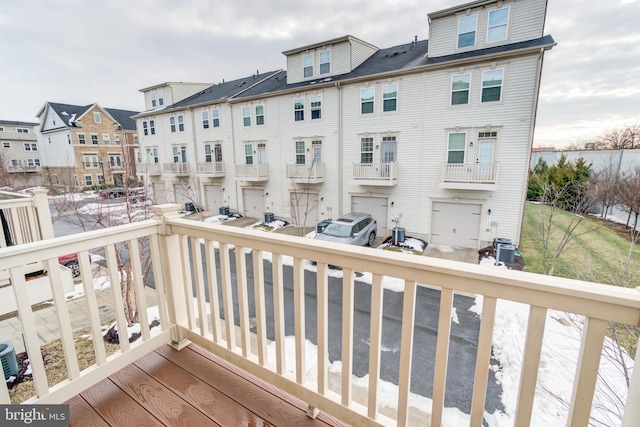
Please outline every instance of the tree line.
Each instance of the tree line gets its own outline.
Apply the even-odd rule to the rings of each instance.
[[[568,145],[566,149],[571,151],[590,150],[609,150],[629,149],[640,148],[640,124],[635,124],[617,128],[609,129],[598,136],[590,140],[582,140],[574,142]]]

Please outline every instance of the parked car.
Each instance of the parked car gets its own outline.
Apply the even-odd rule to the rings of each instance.
[[[123,197],[127,194],[127,190],[124,188],[118,187],[114,187],[116,188],[110,188],[100,191],[100,193],[101,197],[107,199],[112,198],[110,199],[116,198]]]
[[[72,276],[74,278],[80,277],[80,271],[78,258],[77,253],[73,253],[58,257],[59,264],[68,268],[71,270]],[[92,253],[89,253],[90,264],[98,261],[102,258]]]
[[[364,246],[373,246],[377,232],[377,222],[369,213],[357,213],[353,212],[344,215],[334,220],[324,228],[322,232],[316,234],[316,239],[320,240]]]

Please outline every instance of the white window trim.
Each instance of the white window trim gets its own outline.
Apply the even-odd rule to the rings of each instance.
[[[499,68],[495,68],[484,70],[482,72],[480,84],[480,89],[479,100],[481,104],[494,103],[502,103],[504,98],[503,96],[504,92],[506,76],[506,70],[503,66]],[[484,73],[487,72],[497,71],[498,70],[502,70],[502,81],[500,85],[500,99],[492,101],[482,101],[483,92],[484,88],[483,84],[484,80]],[[496,85],[491,87],[497,87]]]
[[[215,108],[211,110],[211,124],[210,128],[213,128],[220,127],[220,110],[219,108]],[[218,125],[216,127],[215,123],[216,117],[214,116],[214,112],[218,113],[217,114]]]
[[[399,111],[399,84],[397,83],[390,83],[382,85],[382,99],[381,112],[384,113],[394,113]],[[395,89],[396,94],[395,98],[389,98],[391,99],[395,99],[396,103],[395,104],[395,109],[393,110],[385,111],[384,108],[385,97],[384,96],[384,88],[390,86],[395,86],[396,90]],[[375,97],[375,92],[374,94],[374,99]]]
[[[101,122],[101,114],[98,112],[94,112],[93,114],[94,118],[94,122],[97,124],[100,124]]]
[[[450,80],[449,101],[449,105],[454,107],[462,105],[470,105],[471,101],[471,93],[472,77],[472,73],[458,73],[452,75]],[[469,75],[469,87],[467,90],[468,92],[467,103],[463,104],[453,104],[453,95],[454,91],[453,86],[454,78],[460,76]],[[454,92],[461,92],[458,90]]]
[[[11,149],[11,143],[9,142],[3,142],[3,148],[6,149]]]
[[[315,54],[311,53],[310,54],[306,54],[302,55],[302,75],[304,79],[311,78],[313,78],[315,74],[314,65],[315,67],[315,60],[314,55]],[[308,67],[312,68],[311,69],[311,73],[309,76],[305,76],[305,68],[307,68]],[[305,60],[306,58],[310,58],[311,62],[310,67],[309,65],[305,66]]]
[[[266,123],[265,114],[265,105],[263,104],[257,104],[254,109],[255,115],[256,126],[264,125]],[[258,115],[258,108],[261,107],[262,109],[262,114],[260,115]],[[262,123],[258,123],[258,117],[262,116]]]
[[[243,123],[243,127],[250,127],[251,125],[251,106],[244,106],[241,111],[242,115]],[[245,119],[249,118],[248,124],[245,123]],[[245,114],[245,112],[248,112],[248,114]]]
[[[209,112],[208,110],[205,110],[201,112],[202,127],[204,129],[209,129],[211,128],[211,124]]]
[[[320,51],[318,55],[319,61],[319,75],[328,74],[332,73],[331,72],[331,49],[327,49]],[[321,59],[323,53],[327,53],[329,58],[327,62],[322,62]],[[322,65],[324,64],[329,64],[329,70],[323,73],[322,70]]]
[[[322,118],[322,95],[314,95],[309,98],[310,112],[310,120],[321,120]],[[314,98],[319,99],[320,105],[319,107],[315,107],[313,106]],[[313,117],[313,112],[317,110],[320,111],[320,117],[316,118]]]
[[[303,97],[297,97],[293,99],[294,122],[303,121],[305,120],[304,114],[305,108],[305,98]],[[302,118],[299,120],[297,120],[296,115],[297,111],[298,112],[302,112]],[[296,106],[298,100],[300,100],[302,105],[302,109],[297,109]]]
[[[507,40],[509,36],[509,26],[511,18],[511,13],[509,5],[490,10],[487,13],[487,25],[486,38],[485,40],[486,44],[490,44],[499,42]],[[505,37],[502,39],[497,40],[489,41],[489,34],[491,28],[495,28],[498,26],[491,27],[489,26],[490,18],[491,13],[503,9],[508,9],[507,20],[506,24],[499,24],[506,26]]]
[[[477,45],[478,35],[478,13],[458,17],[457,28],[456,38],[455,40],[457,49],[469,49],[474,47]],[[460,47],[459,45],[460,29],[460,24],[462,20],[466,18],[470,18],[471,17],[475,17],[474,42],[472,45]]]
[[[375,86],[372,86],[368,87],[364,87],[360,88],[359,95],[359,106],[360,104],[359,113],[361,115],[370,115],[368,114],[374,115],[376,111],[375,107],[375,103],[376,93]],[[363,113],[362,109],[363,103],[363,99],[362,92],[365,90],[370,90],[372,89],[373,91],[373,97],[372,101],[367,101],[367,103],[371,102],[373,107],[373,111],[369,113]]]
[[[465,164],[467,161],[467,152],[468,140],[469,132],[461,130],[459,131],[449,131],[447,134],[446,146],[445,155],[445,164]],[[462,163],[449,163],[449,152],[451,151],[449,147],[450,141],[450,136],[453,134],[465,134],[464,141],[464,145],[462,150],[453,150],[457,152],[459,151],[463,151],[463,159]]]

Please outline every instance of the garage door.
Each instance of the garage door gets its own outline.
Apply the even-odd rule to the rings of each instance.
[[[302,193],[291,193],[291,223],[298,227],[315,227],[318,221],[318,214],[319,210],[318,195],[301,192]]]
[[[265,210],[265,204],[264,191],[261,189],[243,189],[243,198],[244,216],[250,217],[257,218],[261,219]]]
[[[159,204],[168,203],[167,191],[164,182],[153,182],[152,187],[154,202],[155,204]]]
[[[387,226],[387,214],[388,202],[386,198],[372,197],[352,196],[351,211],[354,212],[362,212],[371,214],[377,222],[378,236],[387,236],[388,231]]]
[[[464,204],[456,203],[434,202],[433,205],[431,231],[431,243],[468,248],[478,249],[478,241],[480,228],[481,210],[481,205],[475,204]]]
[[[183,209],[187,202],[196,202],[192,199],[195,198],[190,194],[190,190],[188,188],[185,184],[173,184],[174,196],[175,203],[180,204]]]
[[[224,199],[221,185],[205,185],[204,190],[206,209],[210,211],[219,212],[219,208],[224,205]]]

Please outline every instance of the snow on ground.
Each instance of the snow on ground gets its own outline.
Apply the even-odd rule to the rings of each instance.
[[[204,219],[204,221],[202,222],[209,223],[220,224],[220,223],[228,221],[234,220],[237,218],[233,216],[221,215],[215,215]]]
[[[248,226],[244,228],[256,229],[258,230],[271,232],[283,227],[288,224],[286,222],[279,220],[274,220],[274,221],[266,223],[259,221],[249,226]],[[266,230],[265,228],[270,228],[270,230]]]
[[[108,276],[99,276],[93,278],[93,287],[96,292],[104,290],[110,288],[110,281]],[[74,285],[74,290],[65,294],[66,301],[70,301],[84,297],[84,287],[83,283],[79,283]]]
[[[159,311],[158,306],[147,307],[147,312],[148,320],[150,324],[155,320],[160,321]],[[133,326],[127,327],[128,338],[130,339],[135,334],[140,334],[141,330],[140,323],[134,323]],[[112,327],[117,333],[117,326],[116,322],[111,323],[113,324],[103,327],[103,337]]]

